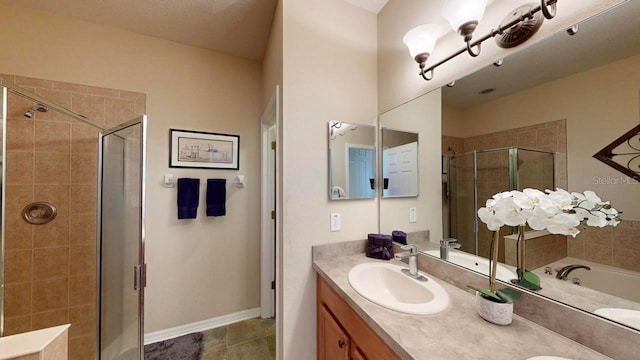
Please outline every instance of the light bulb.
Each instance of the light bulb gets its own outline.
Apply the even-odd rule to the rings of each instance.
[[[483,16],[488,0],[447,0],[443,6],[441,13],[444,18],[448,20],[454,31],[459,31],[462,26],[468,23],[472,22],[476,25],[479,23]]]
[[[441,31],[440,25],[430,24],[425,24],[416,27],[407,32],[403,38],[403,41],[408,48],[412,58],[419,62],[425,62],[428,57],[433,51]],[[420,61],[418,58],[424,59]]]

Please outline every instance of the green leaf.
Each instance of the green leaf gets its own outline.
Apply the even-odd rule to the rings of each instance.
[[[509,288],[502,288],[504,289],[500,289],[496,290],[496,292],[497,296],[501,298],[503,303],[511,303],[521,298],[522,294],[522,293],[516,290]]]
[[[482,289],[474,287],[474,286],[469,285],[466,287],[468,287],[479,292],[486,298],[493,301],[503,303],[506,302],[494,292],[491,291],[487,289]]]
[[[540,279],[535,273],[528,271],[525,270],[523,277],[523,280],[525,280],[530,283],[536,285],[534,286],[540,287]]]

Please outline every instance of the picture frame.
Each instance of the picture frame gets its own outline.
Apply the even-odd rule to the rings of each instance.
[[[176,168],[218,169],[239,170],[240,135],[235,135],[188,130],[176,129],[170,129],[170,155],[169,168]]]

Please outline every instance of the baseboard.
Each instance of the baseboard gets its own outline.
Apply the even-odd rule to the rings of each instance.
[[[183,325],[167,329],[145,334],[144,337],[144,345],[174,338],[191,333],[203,331],[241,321],[261,316],[260,308],[255,308],[201,321]]]

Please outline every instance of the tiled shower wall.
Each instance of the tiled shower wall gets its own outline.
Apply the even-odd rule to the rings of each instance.
[[[484,150],[517,146],[528,149],[555,152],[555,182],[557,187],[567,189],[566,148],[566,120],[559,120],[466,138],[443,136],[442,141],[442,155],[470,153],[474,150]],[[508,153],[504,151],[478,154],[478,205],[483,206],[486,200],[496,193],[508,190]],[[479,254],[485,256],[489,253],[492,234],[480,223],[478,248]],[[452,206],[452,211],[457,211],[457,219],[453,215],[451,221],[453,226],[457,222],[463,224],[473,224],[473,219],[475,212],[455,210]],[[453,237],[459,236],[464,247],[466,238],[473,236],[473,225],[464,228],[459,235],[452,232]],[[459,202],[458,206],[473,209],[473,196],[467,193],[466,202]],[[505,261],[504,242],[501,242],[499,260]],[[473,170],[471,162],[468,167],[461,170],[470,178]],[[529,179],[533,179],[533,174],[524,174],[520,171],[520,175]],[[469,249],[473,245],[469,243],[465,248]],[[471,177],[467,182],[472,181]],[[521,170],[526,170],[525,166]]]
[[[624,220],[615,227],[609,227],[599,228],[589,227],[581,230],[576,238],[567,237],[568,247],[568,256],[591,261],[602,264],[634,271],[640,271],[640,231],[640,221],[632,221]]]
[[[35,103],[10,93],[8,101],[7,118],[5,259],[5,336],[71,322],[69,334],[69,358],[73,360],[92,359],[95,353],[96,321],[96,224],[98,130],[54,111],[36,113],[31,120],[22,115]],[[64,107],[86,116],[96,122],[111,127],[145,113],[146,99],[144,94],[55,81],[0,74],[0,77]],[[49,201],[58,208],[58,217],[49,224],[36,226],[26,223],[21,216],[22,209],[32,201]]]

